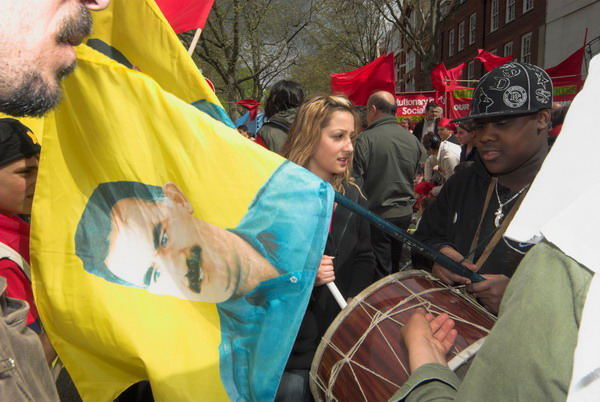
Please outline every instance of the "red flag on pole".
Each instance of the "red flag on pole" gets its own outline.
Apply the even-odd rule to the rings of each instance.
[[[256,118],[258,111],[258,109],[260,104],[257,100],[253,99],[244,99],[235,102],[248,110],[250,114],[250,121],[254,121]]]
[[[554,67],[546,69],[546,71],[551,78],[558,78],[560,81],[562,77],[563,80],[572,81],[579,79],[581,74],[585,46],[582,46],[567,58],[560,63]]]
[[[200,28],[204,28],[207,19],[213,4],[215,0],[156,0],[157,4],[173,29],[177,34],[191,30]]]
[[[484,69],[488,72],[499,66],[511,61],[513,56],[511,55],[503,57],[497,56],[488,52],[483,49],[478,49],[478,56],[475,57],[476,60],[480,60],[484,65]]]
[[[358,69],[352,71],[335,74],[331,74],[331,91],[335,94],[344,94],[353,102],[357,105],[366,105],[369,96],[375,91],[382,90],[395,94],[396,88],[394,66],[394,53],[381,56],[372,62]]]
[[[432,71],[432,85],[435,90],[442,93],[448,91],[452,91],[456,89],[463,89],[467,87],[458,85],[458,82],[461,78],[464,69],[467,64],[463,63],[454,68],[447,70],[443,62],[434,67]]]

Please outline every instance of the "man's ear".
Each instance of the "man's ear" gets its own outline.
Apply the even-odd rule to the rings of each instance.
[[[544,110],[540,110],[537,114],[537,126],[538,130],[542,130],[549,127],[549,126],[551,119],[551,110],[549,109],[542,109]]]
[[[182,207],[190,214],[193,214],[194,210],[192,204],[188,200],[184,193],[172,182],[167,182],[169,183],[164,184],[162,189],[166,197],[173,202],[173,203]]]

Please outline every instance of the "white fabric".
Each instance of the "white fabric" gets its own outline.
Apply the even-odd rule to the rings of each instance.
[[[543,236],[558,247],[566,254],[594,272],[600,271],[600,258],[596,255],[600,250],[600,214],[595,206],[600,205],[600,183],[597,172],[600,166],[596,153],[600,146],[600,136],[598,132],[600,125],[600,59],[597,55],[590,63],[590,71],[584,87],[573,102],[566,118],[560,135],[506,233],[507,237],[523,242],[539,240]],[[600,395],[600,279],[594,274],[586,299],[574,357],[574,368],[568,397],[570,401],[598,400]]]
[[[452,143],[448,141],[442,141],[438,153],[438,163],[439,169],[442,173],[446,181],[454,172],[454,167],[460,163],[460,158],[461,148],[459,145]]]

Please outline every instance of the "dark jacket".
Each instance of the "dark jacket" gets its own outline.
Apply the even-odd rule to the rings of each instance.
[[[465,256],[469,253],[470,247],[478,226],[491,177],[480,160],[477,156],[474,164],[452,175],[442,189],[438,197],[427,207],[414,235],[419,240],[438,250],[445,245],[449,245]],[[478,272],[482,274],[502,274],[508,277],[512,276],[518,264],[532,245],[500,239],[491,254]],[[479,243],[484,243],[469,260],[475,262],[483,252],[493,233],[496,228],[494,223],[495,213],[499,205],[494,191],[483,221],[479,239]],[[509,190],[499,185],[498,189],[501,198],[508,197]],[[506,216],[515,203],[515,199],[502,210]],[[412,261],[417,268],[424,268],[421,258]]]
[[[297,112],[297,108],[287,110],[278,112],[269,119],[260,129],[257,134],[265,143],[269,150],[279,153],[287,138],[287,135],[295,118]]]
[[[415,135],[419,141],[420,142],[422,142],[423,135],[428,133],[423,133],[424,121],[424,119],[422,120],[416,124],[413,130],[413,135]],[[437,134],[437,127],[439,120],[439,118],[435,120],[434,127],[434,134]]]
[[[338,205],[333,216],[332,230],[329,234],[324,254],[336,257],[333,261],[336,280],[335,284],[345,298],[354,297],[374,282],[376,264],[370,241],[370,227],[368,222],[346,209]],[[320,340],[341,310],[325,284],[314,288],[296,340],[285,370],[298,369],[309,369]],[[366,202],[355,186],[350,185],[346,187],[346,196],[364,207]]]
[[[368,209],[386,218],[392,218],[406,216],[412,214],[412,205],[414,201],[414,178],[420,160],[425,151],[415,136],[399,125],[395,116],[386,116],[374,122],[363,132],[359,136],[355,144],[354,174],[364,179],[363,189],[368,200]]]

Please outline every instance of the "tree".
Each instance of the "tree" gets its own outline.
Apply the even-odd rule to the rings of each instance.
[[[292,78],[302,84],[308,94],[330,92],[330,74],[356,69],[372,61],[379,56],[381,51],[389,49],[390,40],[389,31],[391,24],[385,21],[379,14],[370,0],[321,0],[317,5],[314,21],[305,33],[304,52],[300,56],[297,63],[292,70]]]
[[[441,23],[444,16],[442,6],[452,9],[455,1],[443,0],[369,0],[378,11],[379,15],[394,26],[420,59],[423,76],[431,87],[431,72],[439,60],[441,52]]]
[[[217,92],[233,118],[237,117],[238,111],[234,105],[236,100],[250,97],[258,100],[262,100],[266,88],[284,75],[294,64],[300,54],[302,34],[311,21],[314,9],[313,0],[299,2],[291,7],[289,1],[281,0],[220,0],[215,2],[202,34],[199,44],[194,51],[200,65],[215,84]],[[193,36],[192,32],[179,35],[183,42],[188,46]]]

